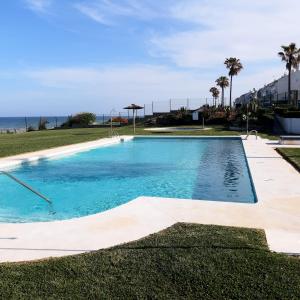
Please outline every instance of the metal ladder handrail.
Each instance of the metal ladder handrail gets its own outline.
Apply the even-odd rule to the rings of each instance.
[[[116,137],[114,138],[120,138],[120,136],[118,132],[116,130],[112,129],[110,132],[110,137],[112,138]]]
[[[46,197],[37,191],[35,190],[30,186],[24,182],[17,178],[11,174],[5,171],[0,171],[0,174],[3,174],[10,178],[19,184],[23,186],[41,198],[50,204],[52,204],[51,200],[50,200]]]
[[[253,133],[255,133],[256,139],[256,141],[258,137],[258,133],[257,130],[251,130],[251,131],[247,133],[246,140],[247,140],[249,136]]]

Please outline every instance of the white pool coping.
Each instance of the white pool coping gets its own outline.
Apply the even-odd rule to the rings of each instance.
[[[102,138],[98,140],[59,147],[43,150],[21,154],[2,158],[0,158],[0,170],[5,170],[14,168],[24,163],[32,162],[44,159],[58,158],[64,156],[66,156],[100,147],[108,146],[119,143],[121,139],[114,137],[116,138]],[[127,141],[133,139],[133,136],[122,136],[122,140]]]
[[[180,127],[157,127],[153,128],[146,128],[143,130],[155,133],[164,132],[168,133],[175,132],[181,132],[184,130]],[[198,127],[185,127],[185,131],[203,131],[210,130],[213,128],[205,127],[206,128]]]
[[[300,254],[300,174],[278,154],[273,148],[266,144],[266,140],[250,138],[243,141],[245,152],[257,195],[258,202],[254,204],[232,203],[215,201],[175,199],[151,197],[140,197],[108,211],[80,218],[61,221],[18,224],[10,223],[0,223],[0,262],[9,262],[24,261],[63,256],[97,250],[132,241],[164,229],[178,222],[187,222],[264,229],[270,249],[274,251],[295,254]],[[34,152],[0,159],[0,169],[14,167],[26,161],[57,157],[117,143],[118,139],[102,139],[97,141]],[[125,140],[133,139],[133,136],[123,136]]]

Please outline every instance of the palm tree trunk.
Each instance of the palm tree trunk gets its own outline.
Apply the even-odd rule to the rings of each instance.
[[[288,72],[288,102],[289,104],[294,105],[294,103],[292,103],[291,94],[291,67],[289,67]]]
[[[232,83],[233,77],[231,74],[230,79],[230,109],[232,106]]]
[[[222,107],[224,107],[224,87],[222,87]]]

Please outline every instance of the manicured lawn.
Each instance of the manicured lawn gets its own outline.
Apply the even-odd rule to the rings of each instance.
[[[116,299],[231,299],[300,299],[300,259],[270,252],[267,247],[263,231],[237,228],[188,224],[177,224],[170,228],[141,240],[109,249],[88,254],[30,263],[4,264],[0,265],[0,298],[53,299]]]
[[[277,151],[289,162],[299,171],[300,171],[300,148],[278,148]]]
[[[77,129],[55,130],[40,131],[17,134],[0,134],[0,157],[35,151],[82,142],[90,141],[109,136],[109,128],[96,128],[94,129]],[[168,133],[164,135],[204,135],[208,136],[217,135],[240,135],[241,132],[227,130],[221,126],[214,126],[212,130],[198,132],[192,131],[184,131],[173,133]],[[128,134],[132,134],[132,126],[128,126],[115,129],[121,135]],[[145,131],[143,127],[138,127],[136,133],[140,135],[151,135],[152,133],[148,131]],[[161,133],[155,133],[155,135],[159,134],[162,135]]]
[[[109,136],[108,135],[108,129],[74,129],[70,130],[54,130],[40,131],[17,134],[0,134],[0,157],[12,155],[56,147],[66,145],[83,142],[89,141]]]

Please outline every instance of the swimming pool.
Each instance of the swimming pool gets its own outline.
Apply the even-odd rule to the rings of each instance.
[[[174,138],[136,138],[130,141],[79,153],[59,159],[47,159],[32,163],[26,163],[10,173],[27,183],[53,201],[51,206],[31,192],[4,175],[0,175],[0,222],[25,222],[46,221],[68,219],[98,213],[115,207],[141,196],[151,196],[190,199],[198,199],[250,203],[254,203],[256,199],[247,164],[241,138]]]

